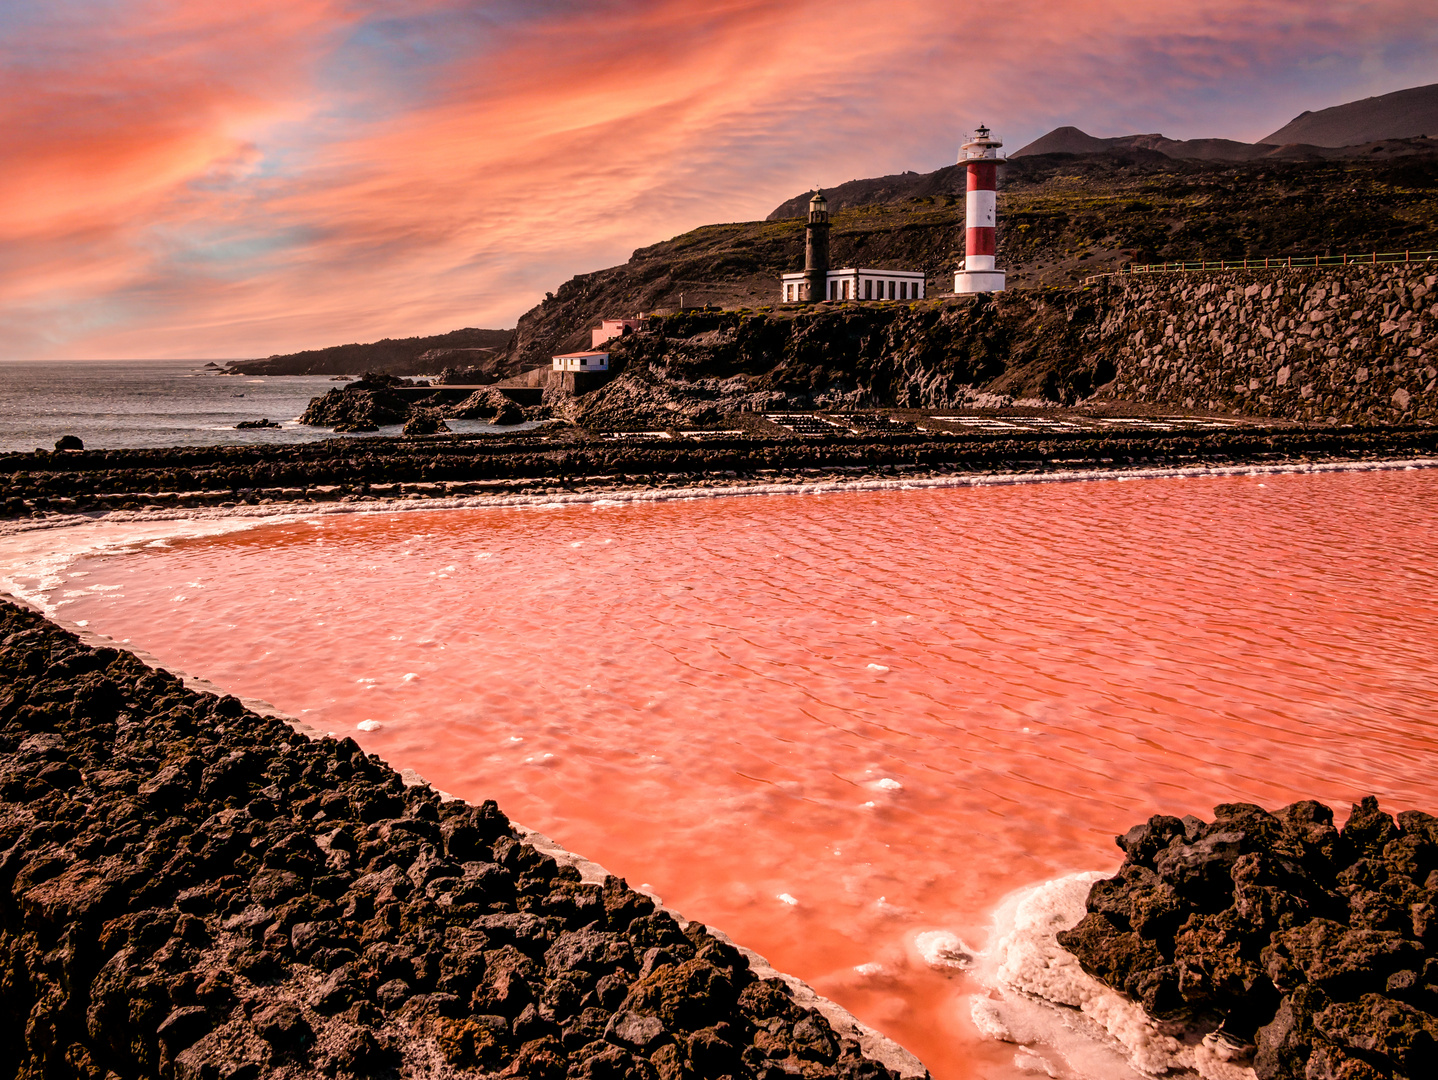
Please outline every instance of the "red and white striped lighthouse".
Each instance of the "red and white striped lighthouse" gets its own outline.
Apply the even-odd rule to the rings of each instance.
[[[1005,290],[1005,272],[995,268],[996,196],[997,164],[1005,159],[997,153],[1003,144],[991,137],[988,129],[980,125],[971,140],[963,144],[958,163],[967,167],[966,222],[966,255],[964,268],[955,275],[955,292],[959,294],[985,293]]]

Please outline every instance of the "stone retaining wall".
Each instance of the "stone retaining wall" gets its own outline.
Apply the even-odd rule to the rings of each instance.
[[[1315,421],[1360,422],[1430,419],[1438,415],[1438,320],[1433,303],[1438,267],[1422,263],[1372,267],[1349,266],[1301,271],[1256,270],[1114,278],[1099,287],[1106,314],[1094,344],[1111,355],[1117,374],[1102,396],[1187,408],[1229,411]]]

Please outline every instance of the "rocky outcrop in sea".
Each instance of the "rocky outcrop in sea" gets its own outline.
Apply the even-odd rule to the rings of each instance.
[[[594,883],[524,840],[494,803],[447,802],[426,785],[414,786],[350,739],[308,738],[280,720],[251,713],[234,698],[198,693],[122,650],[89,647],[32,612],[0,604],[0,1074],[46,1078],[176,1077],[192,1080],[313,1077],[510,1077],[651,1080],[704,1077],[890,1080],[894,1075],[793,996],[785,981],[757,976],[742,953],[695,922],[684,924],[615,877]]]
[[[312,426],[332,427],[338,433],[377,431],[380,426],[404,423],[412,411],[409,402],[391,391],[394,386],[412,386],[412,381],[371,372],[359,379],[328,391],[324,395],[314,398],[300,418],[300,423]]]
[[[1206,1033],[1228,1062],[1249,1062],[1259,1080],[1374,1080],[1438,1076],[1438,817],[1407,810],[1393,819],[1370,796],[1355,806],[1340,828],[1328,806],[1307,800],[1270,813],[1250,803],[1218,805],[1213,822],[1158,815],[1117,839],[1126,859],[1116,876],[1093,883],[1081,922],[1056,937],[1090,975],[1142,1005],[1147,1015],[1176,1030]]]

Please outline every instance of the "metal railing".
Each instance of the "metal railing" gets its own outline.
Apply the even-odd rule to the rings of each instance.
[[[1135,274],[1145,274],[1264,269],[1302,269],[1352,265],[1356,266],[1421,262],[1438,262],[1438,251],[1406,251],[1382,253],[1301,256],[1277,256],[1256,258],[1209,260],[1193,262],[1171,262],[1127,266],[1120,270],[1091,276],[1085,279],[1085,284],[1102,278]]]

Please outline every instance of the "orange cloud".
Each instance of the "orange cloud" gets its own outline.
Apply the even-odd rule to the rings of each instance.
[[[88,0],[67,0],[58,11],[2,35],[23,58],[0,82],[0,133],[15,150],[0,177],[0,323],[13,347],[35,355],[247,355],[469,325],[508,325],[566,276],[623,260],[633,248],[709,221],[754,218],[808,184],[948,163],[964,129],[985,120],[1016,145],[1061,122],[1104,134],[1156,129],[1175,136],[1258,137],[1302,110],[1438,77],[1426,2],[1277,3],[1012,0],[1001,5],[908,0],[800,2],[641,0],[595,4],[240,0],[225,11],[169,0],[127,6],[103,32],[87,28]]]

